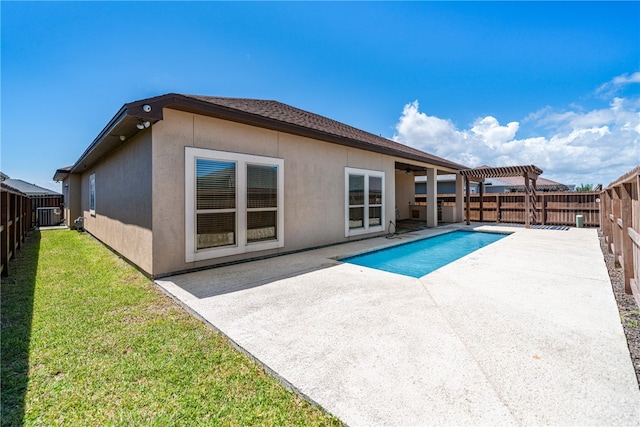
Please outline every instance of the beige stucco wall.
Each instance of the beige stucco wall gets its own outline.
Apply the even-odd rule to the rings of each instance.
[[[106,244],[140,267],[144,271],[152,275],[152,184],[152,129],[143,132],[117,149],[98,164],[85,170],[81,176],[81,208],[85,229]],[[95,172],[95,215],[91,215],[89,209],[89,176]]]
[[[78,174],[68,174],[62,183],[64,198],[64,211],[65,225],[71,228],[75,227],[74,220],[81,216],[82,216],[81,205],[82,196],[81,189],[81,176]]]
[[[153,274],[158,275],[278,252],[289,251],[348,240],[344,235],[345,214],[344,167],[359,168],[385,172],[386,224],[395,218],[395,159],[388,156],[279,132],[169,109],[164,109],[164,120],[153,125],[153,228],[154,232],[153,249]],[[185,174],[185,146],[255,155],[275,157],[284,159],[284,216],[285,226],[284,235],[285,244],[284,248],[189,263],[185,262],[185,225],[184,210]]]
[[[410,204],[415,204],[415,178],[414,174],[407,175],[403,170],[395,170],[396,187],[395,202],[397,206],[399,214],[399,219],[410,219],[411,215]]]

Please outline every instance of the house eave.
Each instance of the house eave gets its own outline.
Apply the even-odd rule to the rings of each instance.
[[[142,121],[148,121],[151,125],[163,119],[163,109],[167,108],[221,119],[324,141],[345,146],[383,154],[420,163],[425,165],[440,166],[454,173],[467,167],[429,154],[422,155],[410,153],[357,140],[290,123],[225,106],[216,104],[179,94],[171,93],[124,104],[121,108],[92,142],[67,173],[81,173],[92,166],[119,146],[125,143],[139,133],[149,131],[151,129],[138,129],[137,125]],[[55,178],[64,179],[64,174],[56,172]]]

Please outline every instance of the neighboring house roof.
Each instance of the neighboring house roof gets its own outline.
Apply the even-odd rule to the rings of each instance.
[[[6,184],[6,181],[2,181],[1,183],[0,181],[0,186],[3,190],[8,192],[11,193],[18,194],[22,196],[26,196],[27,195],[23,193],[17,189],[11,186]]]
[[[473,169],[465,170],[460,171],[461,175],[471,177],[469,178],[483,179],[486,187],[488,185],[494,187],[502,186],[511,191],[520,192],[525,190],[524,183],[524,176],[535,177],[536,181],[536,189],[543,191],[570,191],[569,187],[565,185],[539,176],[543,171],[535,165],[492,167],[484,165]]]
[[[484,182],[485,186],[502,187],[514,191],[524,191],[524,184],[522,176],[503,176],[498,178],[484,178]],[[534,166],[518,166],[495,168],[488,166],[480,166],[474,170],[479,171],[479,175],[482,176],[482,171],[487,169],[487,174],[494,173],[500,175],[519,174],[529,170],[539,173],[543,172]],[[572,191],[567,185],[544,178],[538,176],[536,180],[536,189],[543,191]],[[455,176],[451,175],[438,175],[437,180],[441,182],[455,181]],[[426,176],[415,176],[416,183],[427,182]],[[468,174],[472,176],[473,172],[462,171],[461,174]]]
[[[44,195],[60,195],[60,193],[29,183],[19,179],[8,179],[3,182],[9,186],[29,196]]]
[[[437,175],[437,182],[455,182],[456,180],[456,175],[454,174],[443,174],[441,175]],[[415,182],[418,183],[426,183],[427,181],[427,176],[425,175],[416,175],[415,178]],[[477,184],[473,182],[472,182],[472,184]]]
[[[266,100],[188,95],[171,93],[125,104],[112,119],[72,167],[68,171],[58,170],[54,179],[60,180],[68,173],[79,172],[98,161],[101,157],[138,133],[140,127],[144,128],[163,119],[163,108],[169,108],[237,122],[366,150],[395,156],[405,159],[418,161],[456,170],[465,169],[465,166],[344,124],[328,118],[293,107],[276,101]]]
[[[524,191],[524,183],[522,177],[502,177],[500,178],[487,178],[485,181],[485,186],[490,185],[494,187],[500,186],[507,187],[514,190],[520,190]],[[565,185],[539,176],[536,181],[536,189],[544,191],[569,191],[569,187]]]
[[[8,179],[10,179],[10,177],[2,172],[0,172],[0,181],[4,181]]]

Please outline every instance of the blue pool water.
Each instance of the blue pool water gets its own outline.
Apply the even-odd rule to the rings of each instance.
[[[412,242],[351,257],[341,259],[340,261],[418,278],[507,236],[503,234],[461,231],[452,232]]]

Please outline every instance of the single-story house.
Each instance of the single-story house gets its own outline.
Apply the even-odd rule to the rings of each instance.
[[[448,194],[455,194],[456,182],[456,175],[437,175],[437,194],[441,195]],[[421,196],[423,199],[427,192],[427,176],[415,176],[415,192],[416,196]],[[470,184],[470,194],[477,194],[480,183],[473,181]]]
[[[484,183],[484,193],[520,193],[525,191],[523,181],[521,177],[501,177],[499,178],[487,178]],[[543,177],[538,177],[536,183],[536,192],[556,192],[573,191],[575,187],[574,185],[569,186]]]
[[[415,175],[455,174],[459,206],[457,220],[463,221],[462,199],[463,177],[458,173],[464,166],[309,112],[275,101],[171,94],[125,103],[73,165],[56,170],[54,180],[63,182],[65,190],[65,218],[70,227],[79,216],[84,218],[84,229],[153,277],[230,262],[272,255],[385,234],[398,219],[410,218],[410,205],[414,199]],[[438,226],[434,199],[426,220],[429,226]]]

